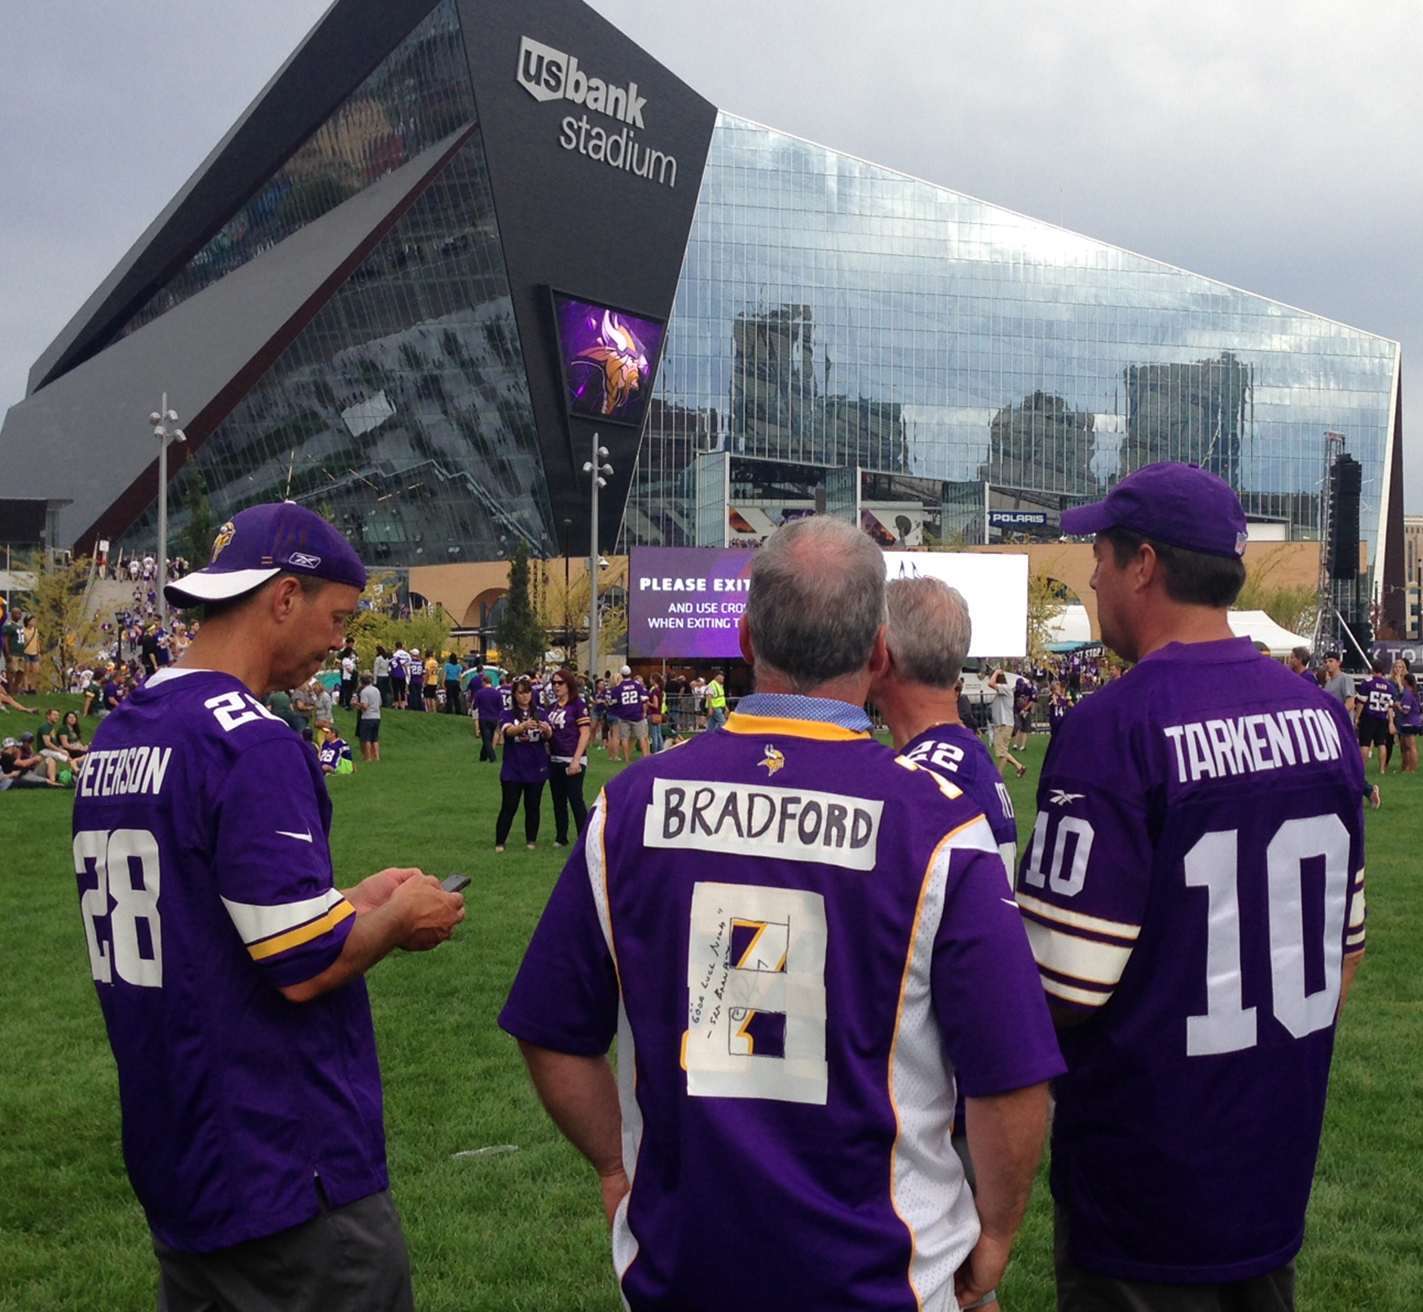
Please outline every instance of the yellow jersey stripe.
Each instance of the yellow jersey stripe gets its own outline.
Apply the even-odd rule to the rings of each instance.
[[[823,722],[776,717],[750,715],[738,711],[732,713],[724,727],[731,732],[746,735],[766,735],[805,738],[823,741],[852,741],[871,738],[869,731],[858,731]]]
[[[253,960],[262,960],[306,943],[326,933],[350,916],[356,914],[354,906],[343,898],[324,915],[306,925],[269,939],[249,945],[249,953]]]

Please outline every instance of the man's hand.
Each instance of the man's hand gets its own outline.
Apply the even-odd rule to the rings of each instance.
[[[436,878],[414,872],[416,877],[402,880],[389,896],[392,910],[399,909],[410,926],[409,932],[399,940],[397,946],[406,951],[428,951],[452,937],[453,927],[465,918],[466,911],[463,894],[445,892]]]
[[[630,1184],[624,1170],[620,1166],[606,1175],[600,1175],[601,1196],[606,1218],[611,1230],[617,1209],[623,1199],[630,1191]]]
[[[983,1234],[955,1275],[955,1295],[962,1308],[976,1302],[996,1287],[1003,1277],[1011,1252],[1011,1241]]]
[[[420,868],[388,868],[368,877],[354,888],[343,893],[359,913],[371,910],[382,905],[389,900],[399,886],[415,877],[423,877]]]

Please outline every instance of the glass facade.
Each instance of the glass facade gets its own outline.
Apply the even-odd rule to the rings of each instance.
[[[181,509],[199,479],[218,523],[249,504],[286,498],[309,504],[339,525],[370,564],[414,565],[508,558],[521,538],[542,556],[557,553],[551,510],[479,131],[474,133],[172,480],[170,530],[179,536],[188,513]],[[376,86],[399,90],[386,109],[402,109],[409,132],[364,174],[365,186],[433,141],[451,126],[446,110],[474,115],[468,79],[447,56],[464,65],[452,3],[440,6],[294,159],[303,160],[341,137],[331,124],[366,121]],[[134,529],[144,538],[156,530],[156,503]]]
[[[455,0],[443,0],[434,10],[223,227],[116,335],[122,337],[149,323],[401,166],[476,117]]]
[[[1179,458],[1213,468],[1237,486],[1250,518],[1278,522],[1289,539],[1318,537],[1327,430],[1342,433],[1365,472],[1360,526],[1375,560],[1398,352],[1397,344],[723,114],[717,121],[629,507],[624,544],[684,545],[696,541],[694,459],[712,450],[731,455],[731,524],[754,535],[809,504],[831,470],[861,466],[861,505],[894,541],[983,540],[986,506],[1048,510],[1051,526],[1064,506],[1096,497],[1144,462]]]

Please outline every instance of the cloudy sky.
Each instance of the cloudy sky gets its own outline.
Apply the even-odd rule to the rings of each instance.
[[[1051,7],[1038,0],[902,0],[875,6],[836,0],[592,0],[595,8],[722,109],[1404,343],[1406,417],[1414,343],[1423,342],[1423,168],[1423,8],[1407,0],[1085,0]],[[324,0],[250,0],[238,7],[192,0],[55,0],[10,7],[0,62],[0,410],[23,398],[28,368],[319,18]],[[1423,512],[1423,417],[1405,447],[1407,510]]]

